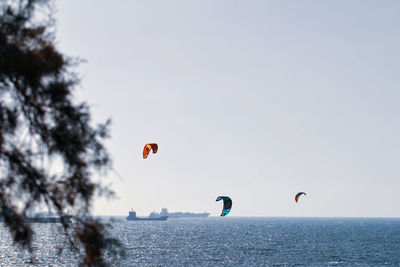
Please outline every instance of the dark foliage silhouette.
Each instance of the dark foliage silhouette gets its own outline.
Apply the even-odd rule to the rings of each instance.
[[[73,224],[63,223],[63,232],[71,248],[82,256],[82,263],[88,265],[102,265],[106,264],[104,255],[107,249],[115,250],[121,248],[116,240],[108,238],[103,225],[95,220],[82,220],[89,213],[93,197],[97,194],[113,195],[111,191],[92,179],[93,172],[101,172],[111,168],[110,158],[102,143],[103,139],[108,137],[108,129],[109,121],[96,127],[92,126],[89,109],[86,103],[76,103],[73,98],[72,91],[80,81],[72,70],[76,64],[73,59],[66,57],[55,48],[52,19],[41,20],[39,16],[35,16],[37,10],[46,10],[52,14],[48,1],[38,0],[20,0],[0,2],[0,216],[11,233],[16,244],[31,249],[31,244],[33,231],[29,224],[24,224],[23,220],[30,208],[44,206],[63,215],[72,215],[76,219]]]

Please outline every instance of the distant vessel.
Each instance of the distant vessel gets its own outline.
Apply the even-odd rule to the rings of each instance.
[[[167,220],[168,216],[156,216],[154,212],[149,215],[150,216],[146,218],[138,217],[136,216],[136,212],[132,210],[133,211],[130,211],[128,216],[125,218],[129,221],[163,221]]]
[[[24,218],[24,223],[63,223],[61,222],[67,223],[71,223],[71,216],[62,216],[60,217],[28,217]]]
[[[71,218],[73,217],[71,216],[64,216],[60,217],[27,217],[23,218],[23,222],[26,223],[63,223],[63,222],[68,224],[72,222]],[[0,222],[4,222],[4,218],[0,218]]]
[[[23,222],[26,223],[66,223],[68,224],[72,222],[72,216],[64,215],[66,216],[61,216],[60,214],[52,212],[40,212],[36,213],[35,214],[34,209],[30,209],[28,212],[27,216],[23,218]],[[4,222],[4,218],[0,216],[0,222]]]
[[[151,215],[154,214],[154,216],[167,216],[170,218],[194,218],[207,217],[211,214],[206,212],[202,213],[183,212],[171,212],[173,213],[168,212],[167,208],[163,208],[160,213],[156,213],[154,212],[149,216],[153,216]]]
[[[28,216],[24,218],[24,223],[70,223],[72,222],[71,218],[73,217],[71,216],[62,216],[58,213],[54,212],[37,212],[36,214],[34,209],[30,209],[28,212]]]

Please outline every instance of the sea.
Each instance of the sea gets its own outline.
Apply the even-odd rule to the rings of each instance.
[[[400,219],[396,218],[278,218],[268,217],[258,218],[229,217],[191,218],[168,219],[167,221],[127,221],[122,217],[101,217],[109,226],[108,230],[110,235],[120,240],[125,247],[125,257],[117,257],[111,262],[111,266],[400,266]],[[65,242],[57,224],[34,224],[35,233],[32,253],[13,245],[12,240],[4,226],[0,223],[0,266],[79,266],[79,259],[68,250],[64,250],[59,256],[58,253]]]

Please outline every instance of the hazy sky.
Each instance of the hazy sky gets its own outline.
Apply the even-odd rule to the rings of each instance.
[[[222,203],[214,201],[218,195],[229,195],[234,202],[230,216],[400,216],[398,193],[400,186],[400,87],[400,1],[281,1],[252,0],[248,1],[164,1],[137,1],[57,0],[57,37],[59,49],[68,55],[88,60],[78,68],[83,80],[76,92],[78,97],[90,103],[96,123],[112,118],[112,140],[106,141],[116,169],[123,179],[110,172],[104,181],[111,184],[119,198],[112,201],[96,200],[94,214],[125,215],[133,207],[140,216],[165,207],[172,211],[210,212],[213,216],[220,214]],[[141,154],[146,142],[159,143],[159,152],[144,160]],[[296,204],[293,198],[299,190],[308,193]]]

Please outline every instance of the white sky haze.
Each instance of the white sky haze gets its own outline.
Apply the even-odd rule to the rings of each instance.
[[[281,1],[252,0],[248,1],[195,1],[61,0],[57,2],[57,42],[60,50],[69,56],[79,57],[88,60],[77,69],[82,77],[81,87],[76,90],[78,99],[89,102],[96,123],[112,118],[111,138],[106,143],[120,178],[110,171],[104,182],[110,183],[118,198],[111,201],[104,199],[95,200],[94,213],[104,215],[126,215],[132,206],[140,216],[165,207],[172,211],[210,212],[214,216],[220,215],[222,202],[215,202],[217,195],[229,195],[234,202],[230,216],[400,216],[398,193],[400,186],[400,87],[400,1]],[[144,144],[150,142],[159,143],[159,152],[143,160],[141,155]],[[294,195],[300,191],[307,192],[296,205]]]

